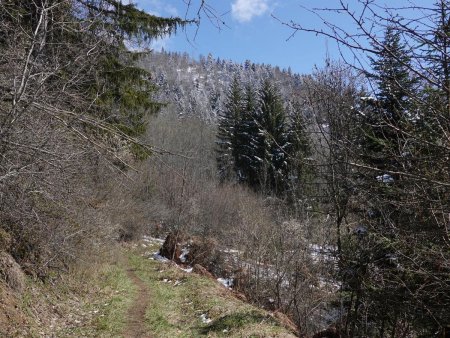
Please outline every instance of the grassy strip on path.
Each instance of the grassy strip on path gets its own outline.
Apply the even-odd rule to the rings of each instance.
[[[79,323],[79,325],[65,328],[56,335],[59,337],[120,337],[122,334],[127,323],[127,313],[136,295],[136,287],[127,275],[125,263],[121,260],[115,264],[111,264],[105,265],[96,280],[99,284],[95,286],[99,291],[91,295],[90,299],[85,302],[84,307],[84,312],[92,315],[85,318],[84,322]]]

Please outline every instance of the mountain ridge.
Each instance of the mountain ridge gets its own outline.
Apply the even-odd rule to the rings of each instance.
[[[198,62],[185,54],[161,51],[163,52],[153,52],[140,61],[140,66],[150,71],[159,90],[155,95],[155,99],[166,104],[166,111],[176,111],[180,117],[195,116],[211,123],[215,123],[219,114],[223,109],[228,89],[234,77],[238,77],[243,86],[250,85],[258,87],[262,81],[267,79],[276,84],[281,96],[285,102],[298,98],[305,75],[292,73],[290,69],[281,69],[277,66],[254,63],[250,60],[240,63],[213,57],[210,53],[207,57],[201,57]]]

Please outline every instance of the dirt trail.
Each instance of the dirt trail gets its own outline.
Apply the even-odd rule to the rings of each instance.
[[[128,312],[128,322],[124,332],[124,338],[151,338],[151,335],[147,331],[145,323],[145,313],[147,308],[149,304],[149,292],[148,288],[145,284],[136,274],[134,269],[128,264],[127,271],[128,276],[133,282],[137,288],[137,296]]]

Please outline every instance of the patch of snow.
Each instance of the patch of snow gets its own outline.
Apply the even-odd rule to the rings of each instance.
[[[282,288],[283,287],[287,287],[286,288],[290,286],[290,281],[288,279],[284,278],[281,283]]]
[[[193,269],[192,267],[184,268],[180,267],[180,269],[188,273],[190,273],[194,270]]]
[[[169,258],[168,260],[167,258],[160,255],[159,251],[157,252],[155,252],[152,257],[153,260],[161,262],[169,262]]]
[[[390,175],[388,174],[385,174],[381,175],[376,177],[376,178],[378,182],[387,183],[392,183],[394,182],[394,178]]]
[[[240,254],[242,253],[238,250],[234,249],[226,249],[222,250],[222,252],[230,254]]]
[[[327,279],[323,277],[319,277],[319,287],[321,288],[325,288],[330,289],[334,291],[338,291],[339,290],[341,285],[336,281],[332,279]]]
[[[204,324],[208,324],[212,322],[212,319],[208,318],[206,314],[201,314],[201,317],[200,315],[201,320]]]
[[[157,238],[145,235],[142,238],[143,241],[149,243],[153,242],[156,243],[162,244],[166,241],[163,239]]]
[[[361,101],[373,102],[377,102],[377,98],[372,96],[362,96],[364,97],[360,97]]]
[[[144,235],[142,238],[143,241],[146,242],[151,242],[151,238],[148,236]]]
[[[218,278],[217,281],[219,282],[223,285],[228,288],[232,288],[232,287],[234,284],[234,279],[230,278]]]
[[[308,246],[310,250],[310,255],[314,262],[318,262],[322,261],[327,262],[331,262],[335,260],[335,257],[333,256],[333,252],[335,252],[336,248],[328,245],[322,246],[316,244],[312,244]]]
[[[181,253],[179,257],[180,261],[183,263],[185,263],[187,259],[187,255],[189,254],[189,249],[185,248],[184,247],[181,251]]]

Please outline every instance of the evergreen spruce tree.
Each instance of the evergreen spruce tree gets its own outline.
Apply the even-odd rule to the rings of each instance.
[[[381,331],[395,331],[397,323],[393,318],[400,316],[407,322],[412,322],[418,327],[433,327],[430,313],[435,318],[446,317],[439,305],[449,301],[444,296],[437,302],[430,300],[431,287],[427,276],[435,275],[434,284],[440,288],[439,294],[448,293],[448,286],[434,269],[432,261],[443,253],[430,247],[439,248],[442,244],[439,227],[429,210],[435,208],[435,202],[444,196],[433,186],[423,185],[412,177],[418,177],[426,173],[435,177],[443,177],[442,172],[435,174],[436,162],[444,156],[439,147],[432,146],[439,129],[431,126],[437,122],[441,112],[446,111],[445,96],[445,89],[442,90],[441,100],[433,100],[423,106],[419,106],[421,118],[416,121],[415,114],[416,106],[420,101],[427,102],[415,87],[415,82],[410,73],[410,58],[401,41],[399,33],[392,27],[387,28],[382,46],[378,48],[378,58],[371,60],[378,89],[375,102],[367,109],[361,153],[361,159],[367,166],[376,170],[369,170],[363,183],[366,194],[365,222],[369,227],[371,236],[360,243],[358,248],[354,251],[359,253],[357,269],[361,272],[358,277],[360,282],[354,284],[361,302],[370,305],[371,320],[378,323]],[[420,268],[410,260],[411,256],[420,262]],[[437,65],[434,69],[440,73],[444,65]],[[418,192],[416,186],[422,186],[423,193]],[[376,267],[376,274],[374,269],[368,269],[369,265]],[[433,94],[429,97],[437,98],[433,89]],[[435,76],[441,78],[441,74]]]
[[[371,77],[377,84],[376,98],[367,105],[361,128],[363,132],[360,145],[360,161],[373,170],[361,171],[364,175],[360,188],[365,194],[363,222],[368,226],[370,235],[348,249],[348,270],[358,271],[357,278],[347,279],[347,287],[358,296],[358,302],[368,307],[364,311],[371,314],[369,319],[379,331],[379,337],[398,330],[399,321],[411,323],[419,337],[434,336],[450,318],[444,309],[450,303],[448,277],[449,269],[443,270],[433,262],[448,260],[442,225],[430,210],[448,210],[449,190],[432,181],[448,182],[448,161],[442,147],[446,142],[443,130],[448,129],[448,106],[449,98],[448,51],[450,32],[448,2],[439,0],[435,6],[436,28],[424,48],[429,50],[421,58],[429,63],[428,75],[434,84],[422,90],[416,86],[417,82],[411,74],[410,56],[401,42],[400,34],[395,27],[388,27],[382,45],[376,48],[378,55],[371,61],[374,73]],[[355,320],[362,324],[368,318],[360,318]]]
[[[257,123],[258,117],[258,103],[254,87],[249,83],[245,88],[243,103],[243,108],[241,122],[239,126],[238,137],[239,137],[238,148],[237,152],[239,153],[238,176],[239,180],[247,184],[252,187],[256,187],[258,183],[257,174],[260,163],[259,159],[257,157],[257,146],[261,137],[259,134],[259,128]]]
[[[225,105],[225,109],[220,113],[217,140],[217,163],[220,182],[234,180],[240,176],[241,158],[240,147],[241,149],[240,133],[243,105],[242,95],[239,80],[235,76],[230,87]]]
[[[411,98],[415,90],[415,80],[410,73],[410,57],[401,41],[400,32],[390,25],[386,30],[382,44],[373,47],[377,52],[377,58],[371,58],[372,66],[374,73],[370,75],[377,85],[376,100],[367,100],[368,106],[364,130],[365,134],[363,144],[365,162],[381,170],[398,171],[400,164],[401,154],[405,152],[401,144],[403,137],[400,132],[411,118],[413,106]]]
[[[241,90],[239,80],[235,77],[230,87],[223,112],[220,114],[217,138],[217,164],[220,181],[235,180],[248,185],[256,190],[279,195],[285,192],[288,188],[289,156],[289,151],[306,152],[308,147],[300,129],[300,121],[298,117],[295,126],[295,132],[287,130],[286,115],[280,95],[269,81],[263,81],[261,89],[257,92],[250,84],[246,86],[244,94]],[[291,146],[290,140],[295,134],[297,138]]]
[[[405,216],[395,205],[401,198],[397,191],[402,188],[405,180],[399,173],[406,170],[411,164],[411,143],[408,136],[408,132],[413,124],[413,112],[414,106],[412,100],[415,90],[415,80],[410,74],[410,57],[401,41],[400,33],[393,27],[387,27],[382,45],[376,47],[379,53],[377,58],[371,60],[374,72],[371,77],[375,80],[378,89],[375,101],[371,101],[362,125],[363,133],[361,145],[361,160],[373,170],[369,171],[364,183],[369,191],[372,191],[370,195],[377,194],[384,197],[370,203],[378,214],[386,214],[382,217],[372,218],[370,222],[382,233],[393,225],[397,225],[404,222]],[[395,185],[396,189],[385,188]]]
[[[140,135],[144,132],[146,123],[145,118],[146,113],[158,111],[161,105],[153,100],[151,95],[155,90],[154,84],[151,80],[151,73],[137,66],[136,62],[144,53],[129,51],[126,46],[127,41],[137,43],[147,43],[155,39],[175,33],[180,26],[184,26],[187,22],[178,18],[165,18],[152,15],[139,9],[133,4],[124,4],[119,0],[111,0],[105,1],[101,0],[83,1],[78,0],[74,2],[83,7],[87,14],[87,22],[90,16],[96,18],[97,24],[93,26],[92,31],[86,31],[79,36],[80,42],[89,39],[99,39],[103,50],[98,57],[98,65],[95,76],[96,81],[89,82],[89,91],[95,93],[97,99],[100,116],[112,123],[120,130],[133,137]],[[65,39],[71,38],[65,35]]]
[[[259,128],[256,155],[260,163],[258,174],[261,184],[261,189],[278,194],[282,193],[286,189],[288,164],[287,163],[288,135],[286,125],[286,117],[281,98],[275,87],[266,79],[262,84],[259,94],[259,108],[258,113],[255,119]]]
[[[434,86],[427,88],[427,95],[431,99],[426,103],[437,109],[436,104],[445,108],[445,113],[442,118],[450,119],[450,5],[448,1],[444,0],[437,0],[433,10],[433,15],[431,19],[434,23],[435,29],[431,31],[431,35],[427,36],[428,41],[433,41],[426,45],[426,53],[425,58],[428,64],[428,74],[432,79]]]

